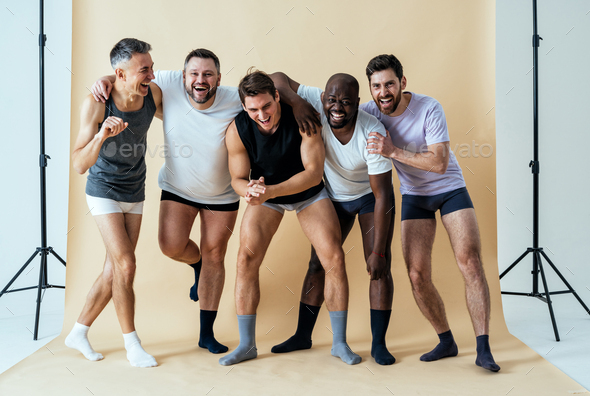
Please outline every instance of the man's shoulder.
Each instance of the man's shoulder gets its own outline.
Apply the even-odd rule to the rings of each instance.
[[[371,114],[361,109],[359,109],[357,118],[358,116],[357,127],[361,130],[363,134],[368,136],[369,132],[381,132],[385,133],[385,129],[383,125],[378,118]]]
[[[441,106],[439,102],[434,98],[430,96],[427,95],[414,93],[412,91],[412,102],[414,102],[414,106],[418,107],[427,108],[432,108]]]
[[[82,104],[82,108],[84,113],[84,117],[89,120],[95,121],[99,123],[103,121],[105,117],[105,103],[100,102],[95,100],[92,94],[88,94],[84,99]]]
[[[361,110],[377,118],[378,118],[381,113],[373,100],[366,102],[359,105],[359,110]]]

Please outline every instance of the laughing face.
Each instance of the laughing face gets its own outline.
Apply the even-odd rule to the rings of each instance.
[[[330,82],[326,88],[326,91],[321,95],[324,112],[332,129],[340,129],[351,123],[355,118],[358,111],[359,101],[358,94],[358,90],[353,84],[341,79],[337,79]]]
[[[151,81],[155,78],[153,70],[153,62],[149,53],[142,54],[140,53],[134,53],[129,61],[120,69],[115,70],[117,75],[121,74],[124,79],[125,87],[129,93],[136,95],[145,96],[148,94],[148,88]]]
[[[263,92],[255,96],[245,96],[243,106],[246,111],[252,120],[255,121],[260,131],[266,133],[273,133],[278,126],[281,115],[279,101],[279,94],[277,90],[274,98],[270,93]]]
[[[401,90],[405,89],[406,84],[406,80],[405,76],[400,80],[392,69],[388,69],[375,72],[371,75],[370,84],[371,94],[380,111],[386,115],[391,115],[397,111],[403,94]]]
[[[213,59],[194,57],[189,60],[183,73],[185,88],[191,99],[198,104],[204,104],[212,100],[220,83],[221,76],[217,71]]]

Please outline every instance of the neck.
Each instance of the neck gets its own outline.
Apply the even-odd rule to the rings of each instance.
[[[137,107],[138,103],[143,103],[143,96],[138,94],[130,93],[123,85],[119,80],[116,80],[111,95],[116,104],[118,108],[123,109],[128,109]]]
[[[411,99],[411,93],[407,92],[402,92],[400,103],[399,103],[397,108],[393,114],[390,116],[395,117],[400,115],[404,113],[404,112],[407,108]]]

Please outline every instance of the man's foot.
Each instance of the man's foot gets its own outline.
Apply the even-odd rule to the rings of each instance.
[[[89,327],[76,322],[73,328],[65,340],[65,344],[67,347],[75,349],[82,353],[88,360],[93,361],[98,361],[104,359],[103,355],[95,351],[90,344],[87,335]]]
[[[212,336],[205,337],[200,337],[198,344],[199,347],[206,349],[210,352],[215,354],[224,353],[228,351],[228,347],[220,343]]]
[[[314,306],[300,302],[298,321],[297,329],[294,335],[284,342],[274,346],[271,350],[272,353],[286,353],[298,350],[310,349],[312,345],[311,337],[321,306]]]
[[[199,347],[207,349],[212,353],[216,354],[220,353],[224,353],[228,351],[228,347],[220,343],[215,339],[213,330],[213,326],[217,315],[217,311],[206,310],[200,309],[200,335],[198,343]]]
[[[249,346],[244,345],[240,345],[237,349],[228,355],[223,357],[219,359],[219,364],[226,366],[236,364],[248,360],[253,359],[257,357],[257,349],[255,345]]]
[[[194,285],[190,288],[189,296],[191,300],[195,301],[195,302],[199,300],[198,293],[198,287],[201,269],[202,263],[202,259],[197,262],[198,263],[192,264],[189,265],[193,268],[195,277],[195,281]]]
[[[138,337],[136,331],[123,335],[125,343],[125,347],[127,351],[127,358],[132,366],[144,368],[149,367],[154,367],[158,365],[154,357],[149,354],[145,351],[141,345],[141,341]]]
[[[379,365],[390,365],[394,364],[396,360],[392,354],[388,350],[385,344],[379,344],[377,345],[373,345],[371,351],[371,355]]]
[[[429,362],[438,360],[444,358],[449,357],[453,357],[458,355],[458,348],[454,340],[454,338],[450,330],[449,331],[442,333],[438,335],[440,340],[439,344],[431,351],[422,355],[420,358],[421,361]]]
[[[491,350],[489,344],[489,335],[481,335],[476,338],[477,344],[477,357],[475,361],[476,365],[493,372],[497,372],[500,370],[500,366],[496,364],[492,355]]]
[[[371,355],[379,365],[390,365],[395,363],[395,359],[388,350],[386,346],[385,338],[391,315],[391,310],[379,310],[371,309],[370,312],[372,336],[372,342]]]
[[[295,334],[283,343],[273,346],[271,350],[272,353],[286,353],[298,350],[310,349],[312,345],[312,341],[310,339],[308,340],[296,334]]]
[[[358,354],[354,353],[346,343],[339,343],[332,346],[331,351],[332,356],[339,357],[345,363],[350,365],[354,365],[360,363],[362,359]]]

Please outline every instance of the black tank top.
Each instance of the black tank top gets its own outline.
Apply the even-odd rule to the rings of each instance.
[[[263,176],[267,185],[276,185],[305,170],[301,158],[300,148],[302,140],[297,123],[294,117],[292,109],[289,105],[279,102],[281,109],[281,118],[277,130],[271,135],[265,136],[258,129],[256,122],[251,119],[246,111],[239,113],[235,119],[236,126],[240,137],[248,153],[251,169],[251,179],[257,179]],[[320,192],[324,186],[323,180],[317,185],[299,193],[270,199],[266,202],[278,204],[291,204],[307,200]]]

